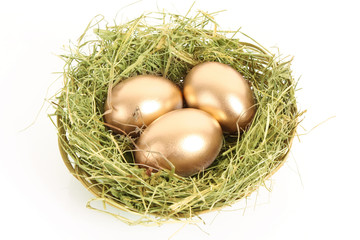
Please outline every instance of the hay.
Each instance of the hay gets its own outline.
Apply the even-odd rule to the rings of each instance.
[[[295,95],[296,83],[292,76],[290,67],[291,61],[271,53],[246,35],[238,31],[220,31],[214,19],[214,15],[201,12],[192,17],[166,13],[151,13],[121,25],[98,27],[102,23],[103,19],[89,25],[77,44],[71,46],[68,54],[61,57],[65,60],[64,73],[64,85],[55,102],[60,151],[68,170],[98,197],[94,200],[99,200],[132,214],[138,218],[124,217],[128,214],[112,214],[128,224],[160,224],[164,222],[191,219],[201,213],[230,205],[236,201],[249,195],[283,164],[290,148],[301,114],[297,109]],[[221,152],[213,164],[203,172],[189,178],[184,178],[167,171],[161,171],[149,177],[143,168],[136,166],[133,159],[134,139],[129,136],[112,134],[103,123],[103,105],[110,87],[127,78],[140,74],[154,74],[167,77],[182,88],[183,80],[189,70],[195,65],[206,61],[218,61],[229,65],[238,70],[251,84],[257,101],[257,112],[252,124],[246,132],[238,135],[225,135]],[[93,209],[90,199],[88,206]],[[92,30],[96,37],[91,37]]]

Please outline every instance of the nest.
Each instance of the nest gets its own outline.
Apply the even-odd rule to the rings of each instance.
[[[96,196],[95,200],[100,200],[121,210],[116,216],[123,221],[130,224],[160,224],[168,221],[189,219],[202,213],[227,206],[247,196],[265,182],[284,162],[289,152],[294,137],[301,113],[297,110],[295,94],[296,85],[290,69],[291,60],[271,53],[251,38],[239,31],[220,31],[213,15],[201,12],[192,17],[166,13],[151,13],[121,25],[98,27],[104,20],[92,21],[77,43],[71,46],[68,54],[61,57],[65,60],[64,73],[64,86],[57,96],[55,103],[60,152],[63,159],[70,172]],[[180,177],[170,171],[160,171],[150,176],[146,175],[146,170],[137,166],[134,161],[134,137],[114,134],[106,126],[103,119],[104,104],[109,88],[124,79],[141,74],[152,74],[166,77],[182,88],[184,77],[194,65],[208,61],[216,61],[230,65],[242,74],[250,83],[256,99],[257,112],[251,125],[245,132],[235,135],[224,135],[224,143],[220,153],[212,165],[204,171],[192,177]],[[129,217],[123,212],[128,212],[136,218]],[[92,198],[87,206],[92,206]]]

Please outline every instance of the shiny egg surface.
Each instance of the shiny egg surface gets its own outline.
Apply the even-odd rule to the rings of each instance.
[[[181,108],[183,104],[182,94],[179,88],[171,81],[163,77],[151,75],[140,75],[125,80],[119,83],[109,91],[105,104],[105,108],[104,119],[107,124],[114,132],[119,133],[128,134],[134,132],[137,128],[149,125],[153,121],[162,115],[170,111]]]
[[[137,149],[135,153],[135,159],[138,164],[156,171],[162,169],[170,169],[175,168],[175,173],[185,177],[193,175],[207,168],[215,159],[219,153],[222,145],[222,141],[223,137],[221,128],[218,122],[209,114],[201,110],[189,108],[184,108],[167,113],[156,120],[148,126],[137,141]]]
[[[246,128],[252,120],[256,111],[255,102],[252,91],[248,83],[240,73],[228,65],[217,62],[207,62],[194,66],[187,75],[184,82],[184,97],[186,102],[189,107],[201,109],[211,114],[220,124],[224,132],[235,133]]]

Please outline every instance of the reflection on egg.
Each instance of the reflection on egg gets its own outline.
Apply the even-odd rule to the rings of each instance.
[[[135,159],[137,163],[148,168],[157,170],[162,169],[170,169],[175,168],[175,173],[184,177],[193,175],[207,168],[215,159],[219,153],[222,145],[222,131],[218,122],[209,114],[201,110],[189,108],[185,108],[169,112],[159,118],[147,127],[140,137],[137,142],[137,150],[135,153]]]
[[[108,126],[110,125],[113,131],[119,133],[131,133],[138,127],[146,126],[160,116],[170,111],[181,108],[183,104],[181,91],[173,82],[163,77],[148,75],[140,75],[128,79],[116,85],[109,93],[105,105],[105,110],[104,119]]]
[[[189,107],[198,108],[209,113],[217,120],[218,120],[224,132],[234,133],[238,130],[245,129],[253,119],[256,111],[254,97],[249,85],[242,75],[233,68],[225,64],[214,62],[206,62],[198,65],[191,69],[184,81],[184,97]]]

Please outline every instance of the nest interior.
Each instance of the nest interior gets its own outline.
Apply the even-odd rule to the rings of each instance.
[[[290,67],[292,61],[270,52],[251,38],[239,31],[221,31],[214,19],[214,14],[200,12],[191,17],[167,13],[154,13],[143,15],[125,24],[99,27],[104,20],[97,17],[90,23],[77,43],[70,46],[68,54],[61,55],[65,62],[63,75],[65,84],[56,98],[56,112],[60,151],[63,159],[70,172],[101,200],[122,210],[138,216],[135,220],[125,217],[120,213],[115,216],[130,224],[140,224],[163,223],[171,220],[188,219],[200,213],[227,206],[249,195],[282,165],[290,149],[301,114],[297,109],[295,96],[296,86]],[[191,177],[182,178],[169,171],[162,171],[148,176],[143,168],[139,168],[134,162],[133,155],[135,139],[129,136],[113,134],[105,125],[103,120],[104,104],[109,88],[126,78],[141,74],[152,74],[164,76],[182,88],[183,80],[189,70],[196,64],[207,61],[216,61],[230,65],[242,74],[250,83],[256,99],[257,111],[251,126],[243,133],[236,135],[225,135],[221,151],[213,164],[203,172]]]

